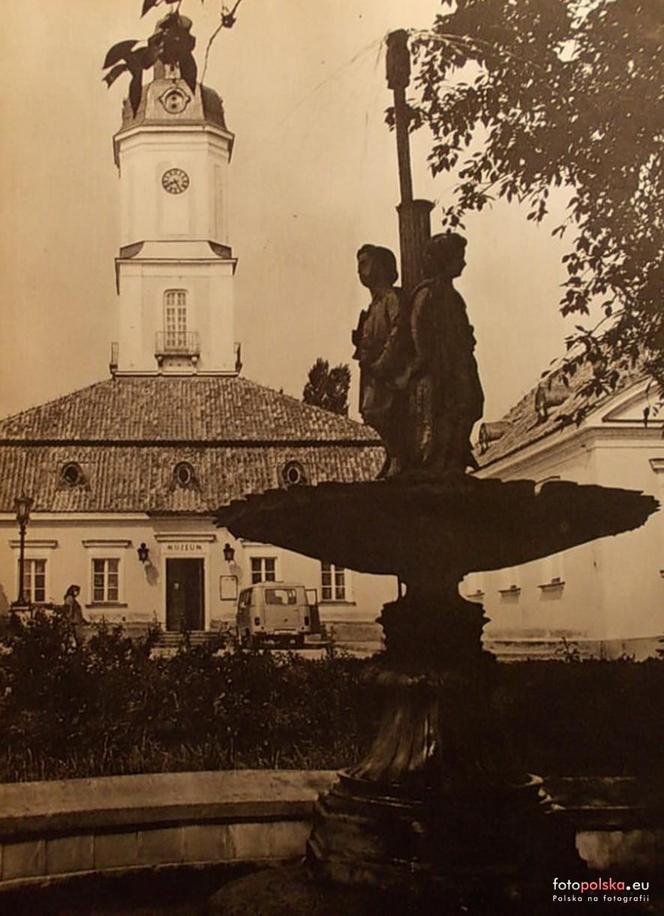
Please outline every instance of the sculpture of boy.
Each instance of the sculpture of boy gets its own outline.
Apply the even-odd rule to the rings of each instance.
[[[469,444],[473,424],[482,417],[484,398],[474,354],[475,338],[467,316],[465,302],[452,283],[464,270],[466,240],[458,234],[450,232],[433,236],[428,242],[424,252],[424,271],[426,279],[414,289],[410,319],[411,338],[414,351],[409,369],[408,414],[409,466],[437,473],[455,471],[463,473],[467,467],[478,467]]]
[[[403,323],[400,289],[394,287],[398,275],[395,256],[391,250],[380,246],[363,245],[357,253],[358,273],[361,283],[370,290],[372,298],[368,308],[361,313],[358,325],[352,336],[355,351],[353,355],[360,363],[360,411],[364,421],[379,433],[387,450],[387,459],[378,477],[394,475],[400,471],[403,463],[403,440],[401,422],[406,393],[404,373],[408,355],[408,335]]]

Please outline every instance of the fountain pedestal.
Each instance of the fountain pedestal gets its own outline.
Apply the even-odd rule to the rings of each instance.
[[[455,902],[458,906],[471,905],[487,894],[509,906],[528,896],[528,890],[550,873],[552,860],[567,873],[578,870],[573,827],[556,815],[540,778],[515,771],[492,710],[491,698],[496,659],[481,649],[481,632],[486,619],[480,605],[463,600],[458,593],[459,574],[441,575],[434,589],[431,583],[410,583],[406,596],[384,607],[381,619],[386,635],[386,653],[373,674],[383,692],[383,711],[379,730],[364,760],[340,777],[339,782],[318,800],[307,855],[311,869],[320,879]]]

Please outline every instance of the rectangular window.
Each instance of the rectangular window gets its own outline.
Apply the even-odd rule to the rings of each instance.
[[[185,290],[169,290],[165,292],[164,303],[164,315],[165,349],[179,349],[187,346],[187,306]]]
[[[92,564],[93,580],[92,597],[93,603],[118,602],[119,598],[119,559],[93,559]]]
[[[347,597],[346,580],[346,571],[344,567],[339,566],[326,562],[321,562],[321,579],[322,601],[345,601]]]
[[[276,581],[276,558],[272,557],[251,557],[250,561],[251,567],[251,578],[252,584],[261,582]]]
[[[27,602],[32,603],[44,603],[46,600],[46,560],[42,559],[24,559],[23,565],[24,579],[24,597]],[[18,571],[20,575],[20,565]]]

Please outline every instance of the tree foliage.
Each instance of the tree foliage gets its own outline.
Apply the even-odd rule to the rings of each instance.
[[[587,315],[598,306],[603,319],[593,329],[581,324],[569,339],[564,371],[588,357],[596,368],[585,393],[595,395],[612,388],[615,367],[642,359],[661,385],[664,381],[663,250],[664,165],[661,158],[664,133],[664,95],[661,88],[664,29],[661,4],[647,0],[458,0],[454,5],[444,0],[450,11],[437,16],[432,30],[416,34],[414,42],[419,97],[413,109],[414,126],[427,123],[434,134],[430,162],[434,174],[452,170],[458,178],[454,198],[443,214],[448,227],[462,226],[465,213],[482,210],[492,199],[516,200],[528,206],[528,219],[538,223],[545,217],[551,189],[561,186],[572,189],[565,220],[552,231],[569,241],[563,260],[568,271],[561,302],[562,313]]]
[[[157,6],[165,5],[169,7],[167,15],[157,23],[156,29],[144,45],[140,45],[136,39],[125,40],[116,44],[109,49],[102,68],[108,70],[103,79],[109,87],[124,73],[130,72],[129,100],[135,117],[142,97],[143,72],[153,67],[157,61],[179,68],[181,77],[195,94],[198,69],[193,54],[196,40],[190,33],[192,23],[190,19],[180,15],[181,0],[143,0],[141,17]],[[209,40],[205,55],[205,65],[212,43],[222,28],[231,28],[235,23],[237,10],[242,0],[237,0],[231,10],[222,4],[219,25]]]
[[[328,361],[318,357],[308,374],[308,380],[304,388],[303,395],[304,402],[344,416],[348,414],[348,395],[351,377],[348,365],[343,364],[330,368]]]
[[[192,22],[175,11],[170,13],[160,21],[145,45],[139,45],[136,39],[119,42],[108,51],[103,65],[104,69],[110,68],[103,79],[110,88],[118,77],[128,71],[131,75],[129,99],[135,117],[141,100],[143,71],[152,68],[157,61],[173,66],[177,65],[183,78],[193,93],[196,87],[197,73],[197,66],[192,53],[196,40],[190,33]]]

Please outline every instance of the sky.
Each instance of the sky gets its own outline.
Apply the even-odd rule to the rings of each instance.
[[[222,31],[212,47],[205,81],[223,96],[228,126],[237,135],[231,170],[230,242],[239,261],[236,279],[236,338],[242,342],[244,376],[300,397],[308,369],[319,355],[334,364],[351,361],[350,333],[368,299],[356,276],[356,250],[366,242],[398,248],[396,143],[383,118],[391,98],[385,82],[384,36],[393,28],[427,28],[441,5],[432,0],[242,0],[234,29]],[[0,293],[3,349],[0,364],[0,415],[11,414],[107,378],[111,341],[116,340],[117,302],[113,261],[119,244],[119,182],[112,151],[112,135],[118,128],[127,81],[121,78],[109,92],[102,80],[101,64],[108,48],[118,40],[148,37],[163,7],[140,19],[141,0],[22,0],[3,9],[0,110],[3,126],[0,154]],[[536,382],[543,368],[561,352],[568,326],[556,311],[563,275],[561,244],[549,235],[557,216],[540,228],[531,225],[518,205],[500,204],[467,220],[467,270],[456,284],[466,301],[478,342],[477,357],[486,397],[485,420],[497,419]],[[450,193],[450,176],[430,177],[426,162],[431,138],[422,130],[413,137],[414,194],[436,201],[431,228],[440,229],[440,205]],[[200,69],[206,44],[219,19],[220,0],[183,0],[182,12],[193,19]],[[356,378],[354,374],[351,413],[356,414]]]

